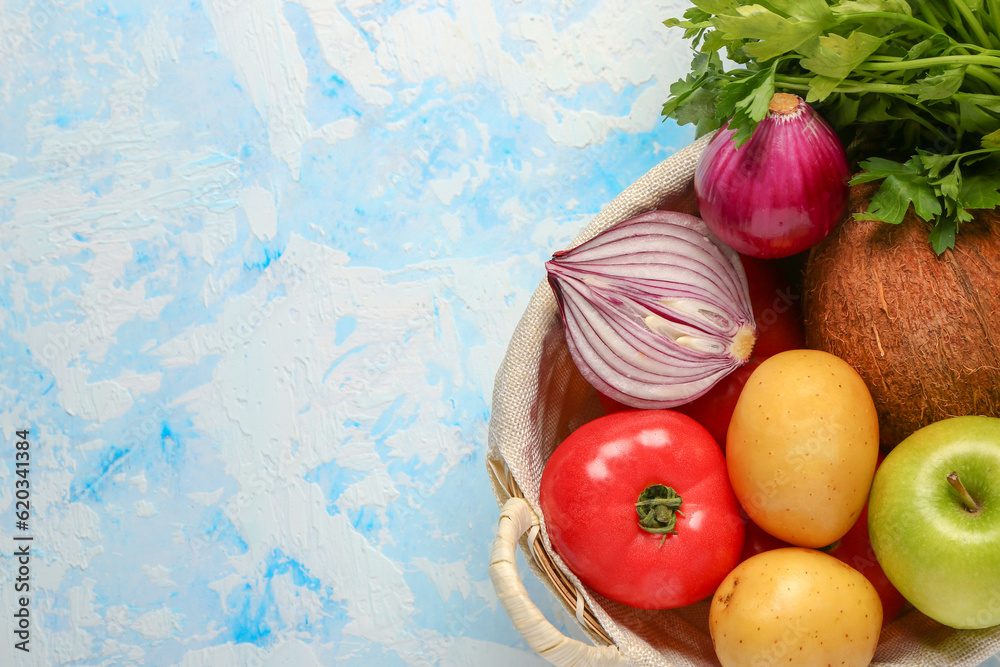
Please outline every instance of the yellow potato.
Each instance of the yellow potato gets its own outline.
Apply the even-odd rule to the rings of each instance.
[[[727,437],[726,456],[731,483],[743,508],[754,522],[770,534],[797,546],[823,547],[839,539],[851,528],[864,508],[877,463],[879,441],[878,420],[873,400],[863,380],[846,362],[829,353],[813,350],[790,350],[768,358],[751,374],[735,406]]]
[[[882,606],[876,590],[862,574],[832,556],[812,549],[790,547],[759,553],[737,566],[720,584],[710,606],[709,627],[717,657],[724,667],[756,667],[765,665],[862,667],[870,663],[878,641],[882,623]]]

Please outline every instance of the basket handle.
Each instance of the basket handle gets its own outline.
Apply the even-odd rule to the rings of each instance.
[[[596,647],[566,636],[550,623],[531,600],[520,578],[515,561],[517,543],[523,534],[539,524],[529,505],[521,498],[511,497],[501,509],[497,535],[492,546],[489,574],[498,597],[514,626],[534,651],[551,663],[560,667],[619,667],[628,664],[615,646]]]

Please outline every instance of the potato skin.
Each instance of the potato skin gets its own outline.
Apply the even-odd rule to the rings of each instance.
[[[770,534],[793,545],[818,548],[833,543],[849,530],[863,510],[875,471],[879,449],[878,418],[872,398],[863,380],[846,362],[831,354],[815,350],[791,350],[768,357],[750,376],[737,403],[727,435],[727,465],[732,485],[743,508],[754,522]]]
[[[869,664],[877,646],[882,623],[882,606],[876,590],[864,576],[836,558],[812,549],[789,547],[761,553],[743,562],[723,580],[712,599],[709,615],[709,628],[718,659],[724,667],[760,667],[765,665],[862,667]]]

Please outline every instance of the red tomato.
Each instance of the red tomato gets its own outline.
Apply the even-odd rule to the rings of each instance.
[[[856,569],[870,581],[878,593],[883,605],[883,624],[887,624],[895,618],[906,604],[906,600],[891,583],[878,562],[870,542],[867,520],[867,502],[860,516],[852,528],[837,542],[823,550]],[[884,454],[879,454],[878,464],[884,459]]]
[[[709,433],[691,418],[671,410],[630,410],[607,415],[583,425],[561,443],[546,463],[542,475],[539,501],[548,535],[555,550],[583,583],[607,598],[640,609],[664,609],[687,605],[711,595],[739,560],[744,538],[744,529],[737,501],[729,483],[724,457]],[[668,487],[681,497],[672,533],[648,532],[640,526],[636,504],[645,490],[656,485]],[[668,524],[673,512],[664,506],[662,520]]]

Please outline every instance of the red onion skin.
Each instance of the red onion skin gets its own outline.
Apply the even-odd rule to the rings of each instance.
[[[800,100],[799,108],[787,115],[772,112],[759,123],[751,139],[738,149],[732,139],[734,132],[725,126],[710,140],[696,168],[694,185],[700,216],[719,239],[740,253],[763,259],[786,257],[808,249],[823,239],[844,216],[847,204],[849,172],[846,154],[839,139],[830,126],[805,103]]]

